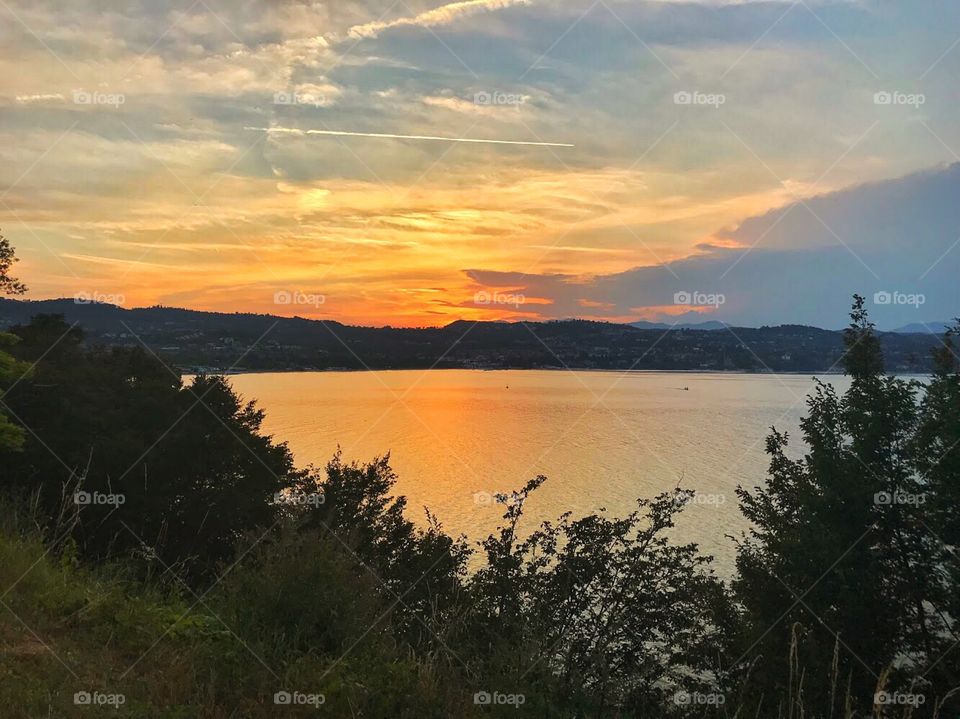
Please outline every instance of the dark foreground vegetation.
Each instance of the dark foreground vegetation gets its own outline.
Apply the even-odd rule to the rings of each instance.
[[[854,381],[843,397],[824,384],[808,402],[802,460],[787,457],[787,436],[771,430],[769,476],[737,491],[753,530],[738,538],[737,576],[730,585],[719,580],[695,545],[675,545],[666,536],[692,492],[678,490],[640,501],[630,516],[561,517],[538,528],[523,525],[523,510],[545,478],[535,478],[503,501],[503,526],[477,547],[447,535],[435,517],[414,525],[402,497],[395,497],[387,457],[359,466],[335,458],[324,468],[297,469],[286,446],[260,433],[262,413],[239,399],[221,377],[200,376],[188,383],[143,349],[90,347],[60,317],[42,316],[12,329],[0,358],[2,503],[0,522],[0,715],[7,717],[269,717],[323,714],[338,717],[956,717],[960,711],[960,559],[960,368],[949,333],[934,356],[935,372],[925,386],[885,375],[881,348],[858,297],[845,339],[844,367]]]

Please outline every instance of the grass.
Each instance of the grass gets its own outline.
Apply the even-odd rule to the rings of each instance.
[[[0,711],[8,719],[99,716],[177,719],[273,718],[290,716],[381,717],[567,716],[529,686],[525,708],[474,706],[474,686],[445,655],[414,656],[392,639],[390,607],[377,600],[372,581],[334,547],[314,535],[294,533],[263,539],[208,592],[190,590],[168,571],[146,580],[130,564],[83,567],[70,544],[51,545],[18,514],[0,509]],[[784,719],[811,718],[832,705],[831,719],[854,719],[848,683],[838,674],[836,659],[831,674],[831,698],[804,696],[806,672],[797,665],[798,639],[793,631],[790,653],[790,700],[779,706],[765,706],[762,715]],[[732,695],[728,705],[681,716],[748,717],[759,715],[757,706],[739,705]],[[915,713],[910,707],[876,708],[875,717],[947,717],[940,702]],[[323,704],[276,705],[274,695],[281,691],[323,697]],[[106,703],[96,706],[75,703],[77,692],[86,692]],[[489,686],[509,685],[487,676]],[[882,678],[876,691],[886,689]]]
[[[0,584],[6,593],[0,598],[0,702],[5,717],[88,716],[97,708],[73,703],[76,692],[123,694],[124,700],[113,716],[195,717],[202,698],[194,688],[197,668],[194,660],[198,646],[218,641],[212,628],[216,619],[201,612],[191,612],[181,597],[144,586],[136,587],[120,578],[84,570],[71,560],[69,551],[55,557],[40,540],[0,535]]]
[[[450,681],[447,669],[430,657],[416,659],[397,647],[390,634],[389,611],[376,603],[363,578],[326,544],[303,537],[291,544],[266,540],[207,594],[192,592],[170,575],[146,582],[125,576],[123,567],[102,566],[91,569],[79,565],[69,545],[54,551],[34,533],[0,526],[0,619],[0,715],[8,719],[91,716],[225,719],[235,717],[316,716],[318,703],[278,706],[273,696],[280,691],[323,697],[323,716],[425,717],[470,716],[476,711],[466,687]],[[105,705],[76,704],[76,693],[87,692]]]

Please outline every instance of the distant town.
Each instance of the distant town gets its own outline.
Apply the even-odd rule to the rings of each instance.
[[[26,323],[37,314],[59,314],[82,329],[87,344],[142,346],[184,372],[223,372],[451,368],[490,369],[612,369],[763,372],[837,372],[843,348],[841,332],[798,325],[754,328],[730,327],[717,323],[696,327],[639,326],[581,320],[542,322],[484,322],[458,321],[441,328],[352,327],[333,321],[263,315],[215,313],[163,307],[128,309],[108,304],[78,303],[70,299],[28,301],[0,299],[0,328]],[[930,369],[930,352],[942,339],[931,332],[890,332],[880,334],[889,373],[923,373]]]

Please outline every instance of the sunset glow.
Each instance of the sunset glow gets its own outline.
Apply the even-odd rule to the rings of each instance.
[[[33,298],[72,296],[79,292],[122,298],[125,306],[165,305],[328,318],[354,324],[441,325],[457,319],[542,319],[574,316],[615,321],[654,320],[714,310],[672,304],[673,291],[690,285],[684,269],[715,262],[714,278],[733,266],[755,274],[753,251],[845,247],[860,259],[870,253],[853,230],[807,212],[806,199],[939,166],[955,157],[948,147],[960,147],[960,130],[950,119],[960,52],[950,53],[948,31],[903,47],[896,69],[884,61],[883,49],[890,32],[924,19],[852,3],[599,3],[475,1],[378,8],[354,3],[200,3],[183,12],[155,3],[145,16],[79,2],[70,13],[80,32],[64,30],[62,10],[46,3],[13,3],[4,13],[4,39],[14,47],[0,66],[2,123],[0,227],[18,248]],[[747,231],[749,220],[795,204],[806,222],[785,241]],[[657,270],[676,287],[651,292],[647,281],[614,296],[602,287],[630,274]],[[887,86],[926,92],[922,107],[878,107],[873,94]],[[274,295],[281,291],[323,296],[323,303],[278,305]],[[474,301],[484,291],[523,295],[523,304]],[[745,313],[763,303],[746,294],[726,309]],[[852,13],[859,16],[857,36],[846,36]],[[727,27],[704,48],[704,33]]]

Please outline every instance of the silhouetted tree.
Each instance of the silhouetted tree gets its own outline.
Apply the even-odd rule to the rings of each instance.
[[[933,659],[929,663],[929,678],[938,686],[960,687],[960,658],[956,654],[957,644],[960,640],[960,566],[960,363],[953,338],[960,333],[959,325],[947,332],[942,345],[934,351],[934,372],[924,394],[920,409],[920,419],[913,446],[917,470],[927,489],[923,526],[934,536],[937,560],[934,577],[944,588],[944,603],[935,605],[942,627],[932,638],[935,646]]]
[[[733,614],[722,584],[710,572],[711,557],[700,555],[696,544],[676,545],[667,537],[676,516],[694,493],[678,490],[637,502],[637,510],[622,518],[609,517],[603,512],[574,520],[567,514],[523,537],[519,530],[524,504],[546,478],[538,477],[514,495],[497,497],[505,506],[505,525],[483,542],[487,563],[470,579],[471,607],[467,638],[455,644],[463,652],[467,646],[482,659],[482,676],[495,687],[527,687],[529,692],[572,716],[662,716],[685,708],[682,697],[721,693],[716,679],[724,644],[723,633]]]
[[[925,527],[927,481],[916,471],[915,438],[920,419],[917,401],[918,383],[884,375],[879,342],[859,296],[855,296],[851,324],[845,332],[845,368],[852,386],[841,398],[831,386],[821,382],[808,401],[808,415],[800,422],[807,451],[801,460],[787,457],[788,436],[773,429],[767,441],[771,470],[764,486],[738,490],[742,511],[753,527],[738,549],[735,591],[746,612],[744,666],[751,664],[752,701],[767,712],[802,706],[824,716],[839,714],[848,702],[856,712],[870,712],[877,691],[921,690],[916,681],[950,622],[944,613],[948,589],[942,580],[943,546]],[[924,687],[933,696],[944,696],[950,686]]]
[[[0,234],[0,293],[10,295],[18,295],[23,294],[27,291],[27,287],[21,282],[10,275],[10,271],[14,263],[18,261],[14,249],[6,238]]]
[[[10,348],[17,341],[15,336],[0,331],[0,402],[2,402],[7,389],[21,378],[29,369],[29,365],[19,363],[2,348]],[[24,294],[27,287],[10,275],[10,269],[17,260],[14,250],[7,239],[0,234],[0,294]],[[1,403],[0,405],[0,449],[18,449],[22,446],[25,434],[23,428],[11,422]]]
[[[407,502],[405,497],[392,494],[397,477],[389,465],[389,454],[367,464],[345,463],[338,452],[322,472],[311,470],[299,476],[293,486],[287,506],[293,508],[304,530],[316,532],[339,545],[340,549],[353,557],[363,573],[372,576],[379,591],[394,608],[395,624],[401,637],[412,645],[422,648],[442,642],[442,635],[461,596],[462,584],[471,551],[463,537],[455,539],[447,535],[435,517],[427,511],[425,526],[417,526],[406,516]]]
[[[62,523],[76,522],[72,533],[89,558],[101,558],[134,551],[158,556],[165,563],[186,561],[197,574],[212,570],[217,562],[230,556],[241,534],[256,527],[269,528],[278,518],[274,495],[292,482],[295,472],[289,449],[260,433],[263,413],[251,403],[243,403],[222,377],[197,376],[185,387],[177,373],[140,348],[83,348],[81,332],[66,325],[60,316],[39,316],[29,325],[11,329],[21,340],[15,349],[19,357],[37,363],[31,376],[16,386],[5,401],[32,431],[21,452],[4,457],[4,481],[28,492],[36,492],[50,517]]]
[[[844,394],[819,382],[801,424],[804,455],[790,456],[787,435],[773,429],[766,443],[771,467],[763,484],[737,490],[750,530],[740,537],[732,596],[695,545],[670,542],[674,519],[693,494],[679,489],[642,501],[626,517],[564,515],[526,533],[522,527],[524,507],[546,478],[538,476],[513,495],[499,495],[504,523],[472,553],[463,537],[451,538],[429,511],[422,525],[410,520],[387,455],[368,464],[345,463],[338,453],[323,469],[296,470],[288,448],[262,433],[263,411],[236,395],[224,377],[198,376],[185,385],[178,373],[141,348],[92,347],[59,316],[40,316],[12,330],[16,362],[35,367],[2,397],[30,431],[20,452],[0,446],[3,485],[33,493],[48,525],[75,541],[87,562],[134,555],[138,566],[181,563],[197,583],[210,579],[225,559],[249,560],[219,586],[219,605],[248,650],[287,670],[322,680],[373,716],[418,716],[417,700],[430,696],[434,716],[515,715],[512,706],[477,707],[470,700],[476,691],[522,694],[529,716],[820,717],[891,716],[875,693],[922,695],[926,704],[909,716],[943,716],[957,708],[960,629],[960,368],[951,333],[943,340],[929,385],[885,375],[881,346],[860,297],[855,297],[843,360],[852,384]],[[210,673],[219,668],[221,645],[215,645]],[[77,501],[90,494],[123,502]]]

